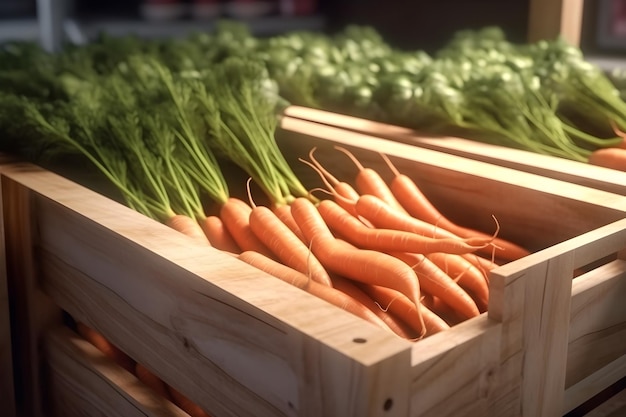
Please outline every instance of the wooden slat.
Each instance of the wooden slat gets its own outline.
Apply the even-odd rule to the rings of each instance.
[[[512,275],[504,274],[498,269],[491,271],[490,280],[492,289],[489,310],[489,314],[503,323],[503,339],[502,360],[519,355],[523,356],[522,369],[506,368],[502,370],[505,379],[514,378],[516,373],[521,372],[522,392],[518,409],[528,416],[549,416],[558,415],[562,407],[565,372],[565,360],[567,353],[569,311],[573,265],[573,257],[571,253],[567,253],[529,267],[522,267]]]
[[[403,415],[408,403],[409,342],[400,339],[324,302],[211,248],[199,246],[178,233],[131,210],[48,172],[34,170],[14,175],[12,179],[32,189],[38,233],[40,278],[46,291],[58,305],[78,319],[95,328],[134,358],[159,372],[159,376],[216,416],[276,415]],[[384,409],[390,400],[395,406],[389,410]]]
[[[495,396],[507,388],[499,383],[501,324],[489,319],[484,315],[462,323],[455,327],[453,332],[446,332],[434,335],[415,344],[413,351],[413,361],[411,391],[411,417],[440,417],[466,415],[486,416],[493,411],[493,404]]]
[[[120,367],[109,359],[95,347],[67,328],[60,327],[48,332],[45,338],[46,395],[49,401],[50,416],[68,417],[189,417],[188,415],[165,398],[154,392],[140,381],[132,374]]]
[[[569,412],[586,400],[591,398],[607,387],[619,380],[624,378],[626,374],[626,355],[624,355],[603,367],[587,377],[566,389],[565,394],[565,400],[562,412]],[[620,414],[616,414],[615,417],[621,416]]]
[[[616,417],[626,415],[626,389],[622,389],[622,390],[611,397],[597,407],[586,414],[586,417]]]
[[[606,168],[548,155],[500,146],[457,137],[428,135],[406,128],[316,109],[296,106],[290,106],[285,110],[285,114],[290,117],[338,127],[353,131],[414,145],[420,147],[452,154],[543,176],[623,195],[626,195],[626,172]],[[288,118],[285,123],[291,123]]]
[[[580,41],[582,26],[584,0],[530,0],[528,32],[528,41],[533,42],[544,39],[553,39],[558,36],[562,36],[566,40],[573,45],[578,46]]]
[[[621,358],[626,358],[626,303],[626,261],[619,259],[599,267],[575,279],[572,292],[572,305],[566,379],[566,412],[579,405],[587,398],[598,393],[624,376],[626,370],[617,366]],[[585,396],[580,394],[583,389]]]
[[[37,283],[37,264],[34,249],[34,238],[36,230],[33,218],[33,203],[30,192],[27,188],[8,179],[3,175],[10,169],[6,165],[2,171],[2,194],[6,248],[7,275],[12,303],[13,349],[15,380],[15,401],[18,415],[40,417],[45,415],[45,408],[42,403],[41,358],[39,347],[42,331],[50,325],[61,322],[61,311],[41,290]],[[17,165],[10,170],[20,170],[21,166]]]
[[[2,404],[7,417],[16,417],[15,393],[14,382],[11,327],[10,316],[10,303],[7,270],[7,266],[5,256],[6,252],[3,213],[3,199],[0,198],[0,404]],[[3,164],[10,163],[0,155],[0,172]],[[0,195],[2,195],[2,185],[0,181]]]

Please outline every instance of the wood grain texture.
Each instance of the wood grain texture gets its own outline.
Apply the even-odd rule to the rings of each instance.
[[[18,415],[38,417],[46,415],[41,379],[42,358],[39,351],[42,332],[48,325],[61,323],[61,310],[41,291],[37,281],[37,264],[34,244],[36,229],[33,219],[33,201],[29,190],[25,187],[9,180],[3,175],[7,172],[21,172],[30,170],[31,166],[20,164],[4,165],[1,171],[4,229],[9,296],[12,301],[12,333],[14,373],[15,406]]]
[[[495,415],[494,406],[495,394],[502,389],[498,381],[498,374],[500,367],[500,346],[501,324],[491,320],[485,314],[455,326],[454,331],[440,333],[416,343],[412,350],[413,360],[411,391],[411,416],[427,416],[440,417],[466,415],[486,416]]]
[[[67,417],[188,417],[188,415],[169,401],[154,392],[134,376],[113,362],[95,347],[67,328],[59,327],[47,332],[44,339],[46,359],[46,385],[48,388],[49,408],[50,416]]]
[[[326,415],[331,416],[404,415],[408,406],[409,354],[410,344],[351,315],[211,248],[195,244],[176,232],[131,210],[48,172],[35,170],[20,173],[13,178],[31,189],[35,209],[33,222],[38,225],[37,243],[42,286],[61,308],[102,333],[133,358],[158,371],[158,375],[216,416]]]
[[[553,39],[559,36],[563,37],[567,42],[575,46],[580,44],[581,37],[584,0],[531,0],[530,3],[528,29],[528,41],[535,42],[544,39]]]
[[[0,198],[0,404],[3,404],[3,411],[7,417],[16,417],[15,391],[14,382],[11,327],[10,314],[10,302],[7,271],[5,238],[4,227],[4,211],[3,207],[4,203],[4,199]],[[12,162],[7,158],[0,155],[0,173],[4,164]],[[0,181],[0,195],[2,195],[2,184]]]
[[[553,156],[485,143],[457,137],[445,136],[435,136],[421,133],[409,128],[387,124],[321,110],[297,106],[290,106],[285,111],[286,115],[293,118],[306,120],[392,140],[420,147],[443,152],[539,175],[623,195],[626,195],[626,173],[616,170],[601,167]]]
[[[626,262],[618,259],[576,278],[573,283],[571,316],[566,379],[566,412],[581,404],[583,399],[598,393],[623,377],[626,371],[623,366],[626,355],[626,308]],[[579,391],[584,389],[584,395]]]

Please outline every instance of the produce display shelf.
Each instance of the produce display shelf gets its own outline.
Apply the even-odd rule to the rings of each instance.
[[[291,106],[286,109],[285,116],[307,120],[396,141],[443,152],[519,170],[623,195],[626,195],[626,172],[597,166],[553,156],[545,155],[523,150],[456,137],[423,134],[412,129],[322,110],[298,106]]]
[[[414,178],[428,196],[450,218],[480,230],[493,231],[493,214],[501,224],[501,236],[525,246],[534,253],[490,272],[491,299],[488,312],[417,342],[405,341],[219,251],[204,246],[68,178],[30,164],[9,161],[0,167],[1,195],[7,268],[5,276],[12,305],[13,359],[21,371],[15,385],[17,409],[33,416],[71,416],[182,415],[174,405],[163,405],[127,372],[110,364],[66,325],[65,313],[99,331],[113,343],[215,416],[554,416],[566,413],[626,375],[626,304],[626,197],[615,194],[453,155],[286,117],[277,136],[281,149],[307,187],[320,186],[314,171],[297,161],[315,147],[317,159],[345,181],[353,177],[355,169],[333,145],[348,147],[365,165],[386,170],[378,152],[384,151],[401,171]]]

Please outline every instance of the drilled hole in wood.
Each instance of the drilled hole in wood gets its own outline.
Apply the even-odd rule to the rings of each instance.
[[[393,401],[391,398],[387,398],[389,399],[386,399],[383,405],[383,410],[385,411],[389,411],[393,406]]]
[[[353,342],[356,343],[363,344],[367,342],[367,339],[358,337],[357,337],[353,339]]]

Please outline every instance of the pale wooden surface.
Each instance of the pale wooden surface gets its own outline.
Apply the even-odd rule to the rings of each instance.
[[[620,352],[615,350],[615,346],[622,344],[626,345],[626,276],[626,261],[619,259],[595,269],[584,275],[576,278],[573,285],[572,304],[568,358],[568,369],[566,383],[566,388],[573,385],[591,374],[594,370],[599,369],[626,354],[626,347]]]
[[[51,416],[66,417],[189,417],[189,415],[164,398],[147,387],[132,374],[123,369],[106,357],[95,347],[67,328],[60,327],[49,332],[45,337],[47,395],[50,401],[48,410]]]
[[[14,374],[19,377],[15,379],[15,393],[17,414],[21,416],[38,417],[45,415],[45,408],[42,402],[42,393],[41,372],[42,360],[39,343],[41,331],[49,325],[61,323],[61,311],[41,290],[37,282],[37,269],[38,265],[34,251],[34,236],[36,232],[32,216],[32,200],[28,189],[3,177],[6,172],[20,170],[21,164],[3,166],[1,172],[3,209],[4,219],[4,232],[6,248],[7,276],[13,300],[13,322],[15,327],[13,343]]]
[[[7,267],[5,256],[5,243],[3,215],[3,199],[0,198],[0,404],[3,404],[3,412],[8,417],[16,417],[15,393],[13,377],[12,348],[11,344],[12,342],[10,316],[8,280],[6,267]],[[0,171],[3,165],[9,162],[0,155]],[[2,185],[0,181],[0,196],[2,195]]]
[[[592,287],[586,295],[583,286],[593,284],[594,278],[601,277],[601,281],[612,283],[615,289],[624,285],[624,275],[620,269],[622,265],[603,265],[578,278],[579,287],[575,289],[572,303],[574,319],[571,323],[572,333],[570,338],[570,317],[569,300],[563,300],[563,294],[571,294],[573,271],[626,247],[626,218],[501,267],[491,273],[491,295],[489,314],[503,318],[505,337],[510,339],[504,346],[518,348],[524,363],[523,377],[526,395],[522,400],[528,415],[559,415],[564,409],[569,410],[600,392],[626,374],[626,369],[616,363],[596,362],[590,378],[564,392],[566,374],[590,374],[590,365],[575,350],[582,344],[575,339],[581,333],[599,328],[609,328],[608,333],[616,339],[607,338],[602,345],[603,356],[611,358],[626,358],[626,345],[614,340],[620,340],[626,326],[626,319],[622,315],[597,317],[591,326],[575,315],[585,308],[587,314],[608,309],[618,312],[623,302],[611,297],[598,300],[599,305],[583,305],[585,296],[592,296],[606,290],[607,284],[598,284],[598,288]],[[563,287],[556,293],[549,289],[559,281]],[[536,284],[537,288],[528,288],[537,277],[545,277]],[[591,342],[597,341],[603,335],[591,335]],[[567,350],[571,348],[575,356],[570,358]],[[503,352],[507,358],[516,352]],[[550,388],[544,385],[552,380]],[[533,312],[542,311],[541,317]],[[616,275],[611,269],[619,269]]]
[[[411,416],[455,417],[465,415],[486,416],[493,412],[494,395],[499,391],[500,350],[502,325],[488,318],[486,313],[480,316],[457,325],[453,330],[436,334],[415,344],[412,351]]]
[[[623,195],[626,195],[626,172],[601,167],[557,157],[455,137],[426,135],[407,128],[372,121],[364,119],[310,108],[295,106],[290,106],[285,110],[285,114],[292,117],[330,125],[366,134],[398,141],[421,147],[444,152],[544,176]]]
[[[572,45],[579,46],[582,29],[582,25],[584,0],[530,0],[528,31],[528,41],[533,42],[544,39],[553,39],[558,36],[562,36],[566,40]]]
[[[15,188],[28,187],[33,205],[21,211],[32,214],[37,225],[38,264],[43,288],[59,306],[76,318],[97,329],[135,359],[156,370],[158,375],[216,416],[338,415],[345,416],[405,415],[408,407],[410,344],[318,299],[215,250],[195,244],[182,235],[131,210],[48,172],[33,168],[4,173],[6,182],[13,183]],[[394,405],[388,412],[383,409],[389,399]],[[355,343],[362,338],[367,343]],[[37,311],[36,303],[29,306]]]

